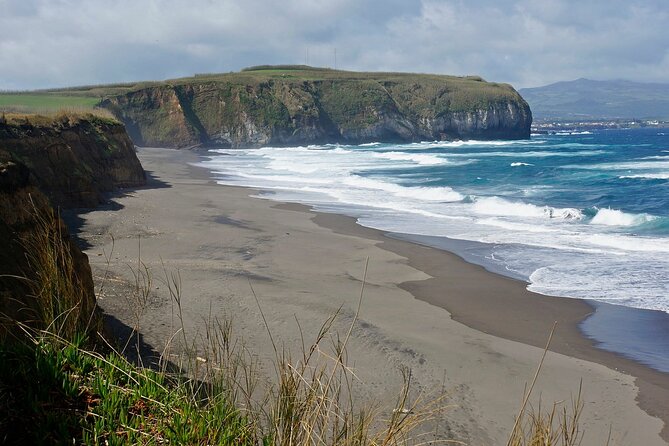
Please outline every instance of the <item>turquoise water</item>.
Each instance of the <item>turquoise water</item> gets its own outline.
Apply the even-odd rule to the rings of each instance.
[[[530,290],[549,295],[584,298],[628,306],[669,312],[669,131],[657,128],[584,132],[577,134],[537,135],[526,141],[425,142],[399,145],[374,143],[355,146],[333,145],[212,151],[202,165],[212,170],[220,183],[261,188],[269,198],[312,204],[318,209],[354,215],[362,225],[387,231],[476,242],[478,261],[495,271],[528,281]]]

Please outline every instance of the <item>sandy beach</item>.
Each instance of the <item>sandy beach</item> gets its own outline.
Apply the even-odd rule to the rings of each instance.
[[[288,349],[300,349],[300,328],[308,342],[325,320],[341,307],[341,315],[334,328],[345,331],[356,310],[367,258],[369,263],[361,311],[348,347],[349,360],[359,381],[355,384],[362,399],[377,401],[388,411],[402,383],[399,367],[411,368],[416,392],[445,388],[450,406],[440,422],[439,434],[473,445],[505,444],[526,385],[531,381],[554,321],[559,323],[531,402],[546,408],[557,402],[567,405],[583,383],[584,412],[581,419],[585,445],[605,445],[610,432],[612,445],[665,445],[669,438],[669,376],[593,346],[579,331],[578,325],[594,308],[581,300],[545,297],[527,291],[525,283],[493,274],[448,252],[389,237],[378,231],[358,226],[351,217],[313,212],[305,206],[281,203],[253,197],[258,191],[219,185],[209,179],[208,171],[188,165],[199,160],[194,152],[141,148],[138,154],[151,179],[148,187],[113,198],[111,206],[79,215],[79,238],[86,243],[99,294],[98,303],[108,315],[128,326],[135,325],[129,302],[113,283],[131,280],[139,258],[154,276],[148,308],[139,322],[143,340],[159,352],[173,333],[174,314],[164,277],[179,272],[186,332],[193,338],[210,316],[232,318],[236,333],[264,366],[264,372],[271,376],[273,352],[251,283],[274,338]]]

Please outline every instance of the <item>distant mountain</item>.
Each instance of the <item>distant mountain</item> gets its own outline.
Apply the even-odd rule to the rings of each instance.
[[[541,87],[520,89],[519,92],[530,105],[535,120],[556,119],[570,120],[575,119],[610,119],[655,118],[664,119],[669,118],[669,84],[649,83],[641,83],[621,80],[609,81],[597,81],[584,79],[560,82]]]

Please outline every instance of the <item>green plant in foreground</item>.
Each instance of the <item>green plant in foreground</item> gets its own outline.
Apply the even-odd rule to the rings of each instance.
[[[33,339],[33,345],[23,344],[0,348],[0,394],[3,398],[0,408],[0,440],[10,444],[83,444],[87,445],[110,444],[255,444],[255,434],[238,410],[230,405],[220,394],[203,400],[192,393],[192,383],[187,379],[136,367],[114,352],[104,355],[83,349],[83,337],[72,344],[43,332],[39,337]]]

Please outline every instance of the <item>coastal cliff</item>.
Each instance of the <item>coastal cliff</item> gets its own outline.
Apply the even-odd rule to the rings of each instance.
[[[95,206],[101,202],[104,193],[119,187],[139,186],[145,184],[145,174],[136,156],[133,145],[122,125],[114,120],[91,115],[79,116],[62,115],[54,118],[31,115],[18,115],[0,119],[0,162],[15,162],[28,168],[29,182],[46,195],[54,206],[66,208]]]
[[[46,329],[50,322],[47,314],[58,315],[61,309],[48,303],[47,293],[60,293],[62,284],[70,284],[67,294],[73,305],[68,314],[61,318],[61,328],[76,326],[96,328],[99,321],[99,315],[96,307],[92,276],[87,256],[79,249],[70,237],[64,223],[55,213],[48,200],[31,182],[29,169],[24,164],[0,159],[0,272],[0,340],[9,334],[20,337],[23,332],[15,323],[19,322],[37,329]]]
[[[139,85],[117,94],[108,96],[101,104],[124,123],[132,139],[139,145],[183,148],[202,145],[238,148],[280,145],[327,143],[402,142],[426,140],[488,139],[521,139],[529,137],[532,116],[529,106],[510,85],[486,82],[480,78],[394,73],[356,73],[304,67],[258,67],[237,73],[198,76],[155,84]]]
[[[113,120],[92,115],[47,117],[32,115],[1,116],[0,122],[0,339],[9,333],[21,335],[15,321],[43,330],[55,316],[60,330],[76,327],[96,329],[99,319],[88,258],[75,244],[54,208],[89,207],[100,203],[103,193],[119,187],[145,184],[145,175],[130,141],[121,124]],[[69,308],[59,308],[62,299],[69,299]]]

